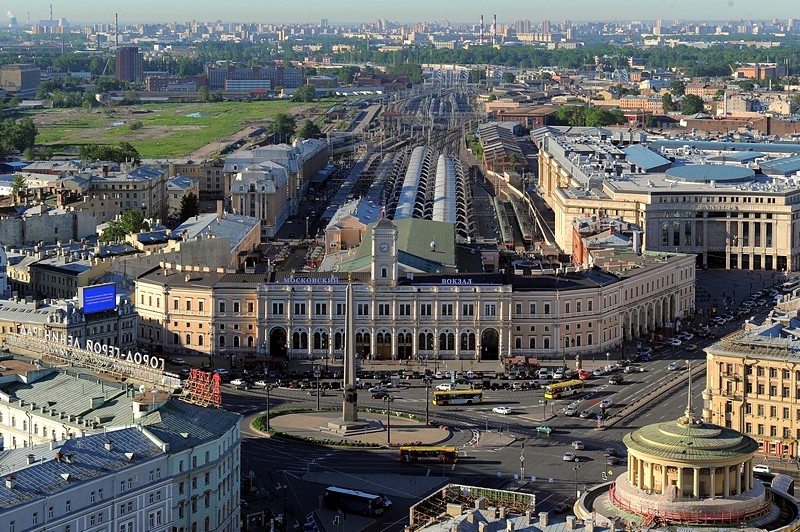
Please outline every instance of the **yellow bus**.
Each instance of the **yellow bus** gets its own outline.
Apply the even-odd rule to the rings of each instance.
[[[547,399],[559,399],[559,398],[577,394],[583,392],[585,383],[583,380],[575,379],[549,385],[545,387],[544,397]]]
[[[481,403],[483,399],[483,395],[482,390],[451,390],[447,391],[437,390],[433,392],[433,405],[460,405],[464,404],[468,405]]]

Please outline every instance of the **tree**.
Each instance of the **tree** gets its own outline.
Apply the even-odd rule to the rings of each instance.
[[[120,142],[117,146],[97,144],[86,144],[79,147],[79,155],[82,159],[93,160],[111,161],[119,163],[128,162],[132,162],[136,165],[141,164],[141,157],[138,151],[129,142]]]
[[[24,177],[20,174],[14,174],[12,184],[12,197],[16,197],[18,201],[22,202],[22,196],[27,197],[27,192],[28,188],[27,183]]]
[[[685,94],[686,84],[681,80],[673,80],[670,85],[670,92],[677,96],[682,96]]]
[[[297,88],[290,101],[297,102],[311,102],[315,101],[316,95],[316,88],[311,85],[304,85],[298,88]]]
[[[297,135],[299,138],[306,139],[315,137],[321,134],[321,131],[317,124],[311,120],[306,120],[302,127],[297,131]]]
[[[703,99],[696,95],[689,94],[685,95],[681,101],[681,113],[685,115],[690,115],[700,113],[704,111],[704,104]]]
[[[100,240],[104,242],[117,241],[123,240],[126,235],[136,233],[142,230],[149,230],[149,224],[144,220],[141,212],[135,209],[131,209],[124,212],[119,218],[108,223],[107,227],[100,236]]]
[[[665,112],[669,112],[677,110],[677,106],[673,100],[671,93],[666,93],[662,95],[662,106]]]
[[[274,121],[268,128],[269,133],[280,137],[280,140],[287,143],[295,133],[296,128],[296,124],[295,120],[292,116],[285,113],[280,113],[275,116]]]
[[[186,220],[193,216],[197,216],[199,213],[199,199],[194,193],[190,193],[187,195],[182,197],[180,207],[180,220]]]
[[[204,102],[208,102],[210,98],[210,94],[209,89],[206,85],[202,86],[198,89],[198,95],[201,101]]]
[[[31,118],[24,118],[18,121],[14,121],[11,117],[0,122],[0,152],[7,153],[14,151],[23,151],[34,146],[37,133],[37,130]]]
[[[506,84],[511,84],[516,82],[516,76],[514,73],[510,72],[504,72],[502,76],[502,82]]]

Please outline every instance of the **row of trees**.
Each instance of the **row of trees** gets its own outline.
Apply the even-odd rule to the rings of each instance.
[[[31,118],[24,118],[16,121],[10,117],[0,122],[0,152],[5,155],[14,151],[19,151],[21,152],[34,146],[37,133],[38,132]]]
[[[119,163],[128,162],[132,162],[137,165],[141,164],[141,157],[137,149],[129,143],[123,141],[116,145],[98,144],[89,144],[81,145],[79,149],[79,154],[82,159],[90,160],[111,161]]]
[[[270,125],[267,130],[270,135],[275,135],[282,142],[288,142],[295,136],[304,139],[312,138],[321,134],[321,130],[313,120],[306,120],[298,131],[296,122],[293,116],[285,113],[280,113],[275,116],[274,120]]]

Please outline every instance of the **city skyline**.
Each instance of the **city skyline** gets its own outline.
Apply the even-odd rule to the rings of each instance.
[[[223,10],[214,5],[201,5],[185,0],[176,0],[168,4],[147,0],[138,3],[117,5],[100,0],[81,0],[75,3],[52,3],[54,19],[65,18],[71,23],[113,22],[115,12],[122,23],[186,21],[207,21],[283,23],[304,22],[318,23],[322,19],[328,19],[331,24],[361,22],[383,19],[407,23],[448,20],[453,23],[476,23],[482,13],[488,26],[494,13],[500,22],[512,22],[518,19],[587,21],[677,19],[722,21],[743,19],[768,20],[775,18],[800,18],[800,13],[795,2],[788,0],[770,0],[760,3],[757,9],[751,4],[734,0],[717,0],[700,4],[687,0],[662,0],[646,3],[629,0],[616,1],[610,4],[599,4],[590,0],[574,0],[565,4],[540,6],[523,8],[517,0],[497,0],[490,5],[476,0],[434,3],[417,0],[408,0],[400,4],[371,5],[351,0],[341,0],[334,3],[317,0],[308,0],[302,9],[290,4],[276,3],[267,9],[241,0],[230,0]],[[20,25],[25,25],[29,12],[31,23],[49,19],[50,2],[43,0],[7,2],[5,9],[6,20],[12,13]]]

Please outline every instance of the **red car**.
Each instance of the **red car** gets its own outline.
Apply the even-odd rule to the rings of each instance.
[[[588,371],[582,370],[580,370],[578,374],[579,379],[582,380],[589,380],[593,378],[594,377],[593,373]]]

